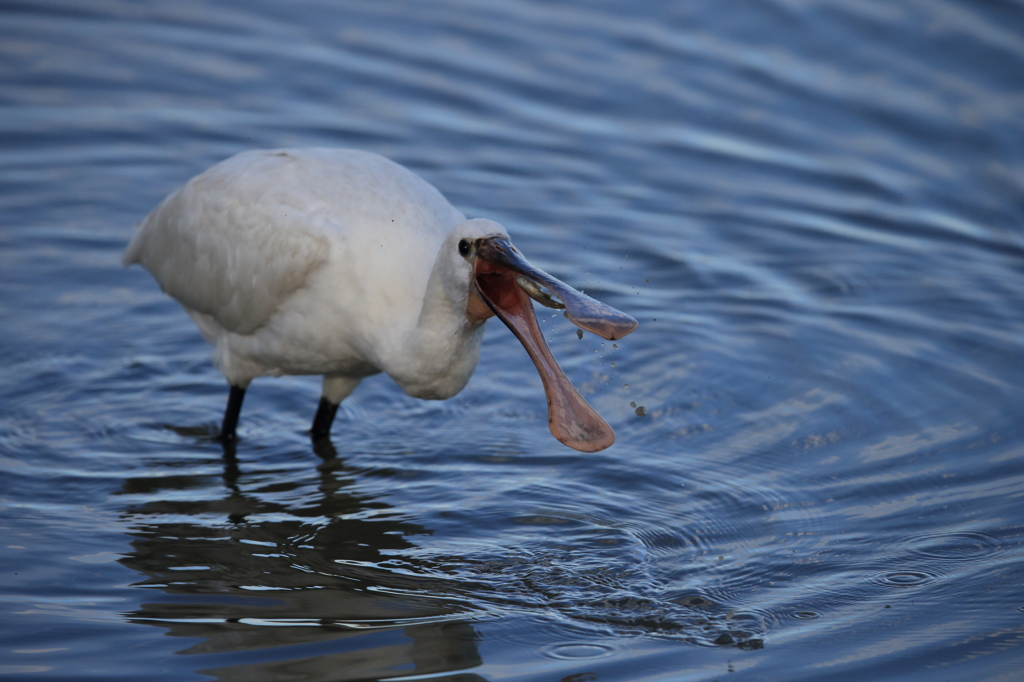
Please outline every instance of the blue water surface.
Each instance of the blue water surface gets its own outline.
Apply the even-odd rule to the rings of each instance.
[[[0,680],[101,680],[650,682],[693,680],[1018,680],[1024,663],[1024,6],[1009,0],[766,0],[759,2],[470,1],[296,2],[37,0],[0,9]],[[382,375],[368,380],[342,405],[331,442],[312,445],[306,432],[320,391],[314,376],[256,380],[248,392],[237,448],[226,453],[214,438],[227,390],[191,320],[141,268],[122,269],[119,257],[136,224],[166,195],[202,169],[241,150],[290,146],[352,146],[384,154],[423,175],[469,216],[499,220],[534,264],[639,319],[639,331],[615,344],[585,335],[554,311],[537,309],[553,352],[577,387],[617,431],[617,445],[599,454],[578,454],[550,438],[540,378],[513,335],[492,320],[477,373],[462,394],[444,403],[413,400]]]

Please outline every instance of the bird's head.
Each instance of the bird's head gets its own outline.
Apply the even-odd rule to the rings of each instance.
[[[575,449],[589,452],[605,449],[614,442],[614,432],[577,392],[560,369],[547,347],[533,311],[531,299],[551,308],[564,309],[569,320],[579,327],[610,340],[621,338],[638,327],[635,319],[580,292],[530,264],[512,243],[505,229],[491,220],[475,219],[456,225],[444,243],[442,257],[450,261],[450,285],[460,290],[454,300],[465,300],[466,319],[471,324],[478,324],[495,314],[510,328],[524,346],[539,371],[546,392],[551,432],[558,440]]]

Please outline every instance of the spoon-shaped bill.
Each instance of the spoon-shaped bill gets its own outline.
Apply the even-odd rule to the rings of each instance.
[[[578,326],[609,340],[617,340],[635,330],[639,324],[633,317],[586,295],[530,264],[507,238],[489,238],[481,241],[477,248],[477,258],[499,265],[545,286],[559,298],[565,306],[569,319]],[[538,299],[543,305],[550,305],[544,301]]]
[[[536,366],[544,385],[548,406],[549,428],[556,439],[568,446],[584,452],[594,452],[605,449],[614,443],[615,437],[612,429],[573,387],[556,362],[544,340],[534,313],[531,297],[516,282],[517,270],[510,269],[499,262],[490,260],[478,250],[474,280],[480,296],[497,316],[510,328],[524,346]]]

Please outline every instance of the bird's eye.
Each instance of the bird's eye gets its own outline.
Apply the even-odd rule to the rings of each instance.
[[[470,242],[465,239],[461,239],[458,245],[459,254],[464,257],[468,256],[470,252]]]

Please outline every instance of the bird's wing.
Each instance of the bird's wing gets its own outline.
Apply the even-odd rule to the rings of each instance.
[[[236,156],[199,175],[170,196],[148,216],[124,253],[124,264],[140,263],[151,272],[163,290],[188,309],[212,316],[226,330],[240,334],[252,333],[269,319],[282,302],[297,291],[328,258],[329,242],[321,228],[319,207],[297,199],[293,184],[282,170],[287,160],[267,153],[252,152]]]

